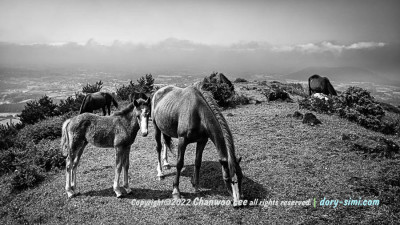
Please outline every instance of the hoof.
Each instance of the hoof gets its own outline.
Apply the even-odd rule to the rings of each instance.
[[[122,198],[123,196],[123,195],[119,187],[118,188],[114,188],[114,192],[115,192],[117,198]]]
[[[196,193],[200,193],[200,189],[196,187],[194,187],[194,192]]]
[[[166,179],[165,178],[165,176],[163,175],[159,176],[157,176],[159,181]]]
[[[72,191],[67,191],[67,195],[69,199],[70,199],[76,196],[76,194]]]
[[[170,164],[165,164],[164,163],[163,168],[167,170],[171,169],[171,168]]]
[[[123,195],[121,194],[117,194],[116,196],[118,199],[123,198]]]
[[[131,194],[133,191],[131,188],[124,188],[126,192],[127,195]]]
[[[179,193],[174,193],[176,194],[172,194],[172,198],[175,200],[177,200],[181,198],[181,197]]]

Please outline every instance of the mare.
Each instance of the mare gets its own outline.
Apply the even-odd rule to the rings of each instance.
[[[104,117],[106,114],[106,106],[108,109],[108,114],[109,116],[111,112],[110,107],[111,107],[111,103],[112,101],[114,105],[117,109],[118,108],[118,104],[117,102],[110,93],[104,92],[96,92],[94,93],[88,93],[85,97],[82,103],[80,110],[80,114],[87,112],[91,113],[95,110],[102,108]]]
[[[241,158],[237,159],[235,155],[235,149],[232,134],[226,121],[219,109],[215,101],[210,93],[201,89],[199,83],[195,86],[190,86],[184,89],[173,86],[167,86],[160,89],[154,93],[152,101],[152,118],[155,130],[156,148],[158,155],[158,164],[157,169],[159,178],[162,179],[164,176],[161,165],[161,147],[162,149],[161,137],[163,137],[166,145],[170,145],[172,138],[178,138],[176,174],[173,184],[173,190],[172,194],[173,198],[178,199],[181,197],[179,189],[179,179],[184,163],[184,156],[187,145],[191,143],[197,143],[196,148],[196,152],[194,173],[192,179],[192,184],[197,193],[199,189],[199,174],[202,158],[202,154],[209,138],[213,142],[217,150],[222,168],[223,179],[228,190],[235,202],[243,198],[242,191],[242,180],[243,176],[241,168],[239,165]]]
[[[326,95],[337,95],[337,93],[335,90],[327,77],[322,77],[316,74],[311,76],[310,76],[308,80],[309,88],[309,93],[310,97],[313,93],[322,93]]]
[[[128,184],[129,157],[131,146],[134,142],[138,131],[141,130],[142,136],[147,136],[148,132],[148,123],[151,107],[149,98],[147,101],[140,99],[130,104],[123,110],[113,113],[111,116],[105,117],[94,114],[88,113],[81,114],[67,120],[63,123],[62,130],[61,146],[64,152],[67,156],[66,163],[66,191],[69,198],[75,196],[76,186],[76,172],[79,161],[85,147],[89,143],[97,147],[108,148],[114,147],[116,151],[115,178],[114,180],[113,189],[117,197],[122,197],[122,193],[119,184],[119,180],[122,168],[124,173],[123,180],[123,187],[128,195],[131,191]]]

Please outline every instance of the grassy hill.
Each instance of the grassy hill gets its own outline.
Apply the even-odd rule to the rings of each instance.
[[[236,209],[230,206],[166,206],[140,207],[132,204],[133,200],[147,200],[170,199],[175,171],[174,167],[166,172],[166,178],[161,181],[157,180],[155,143],[153,138],[154,130],[150,125],[148,138],[138,135],[131,149],[130,185],[133,189],[133,193],[122,199],[115,198],[112,186],[114,174],[115,150],[88,146],[83,154],[77,176],[78,188],[82,195],[68,200],[64,189],[65,183],[64,171],[53,172],[50,179],[46,180],[38,186],[19,193],[10,194],[3,181],[8,178],[2,176],[0,194],[0,224],[35,223],[55,224],[59,223],[116,224],[252,224],[269,223],[309,224],[332,223],[394,223],[400,219],[400,158],[397,154],[392,158],[374,157],[367,153],[355,150],[350,143],[342,138],[344,134],[352,134],[368,140],[372,137],[382,137],[390,139],[400,144],[398,137],[378,133],[364,128],[337,116],[314,113],[323,123],[317,126],[309,126],[289,115],[300,109],[297,103],[277,102],[264,102],[260,104],[243,106],[223,111],[234,137],[237,155],[243,157],[241,164],[244,176],[243,187],[245,198],[251,201],[256,199],[282,201],[295,200],[302,201],[309,200],[312,205],[300,206],[252,206]],[[190,179],[193,172],[195,145],[189,145],[186,152],[185,165],[182,173],[180,187],[184,198],[193,200],[198,197],[207,200],[230,200],[222,179],[222,175],[215,147],[209,142],[204,151],[200,180],[201,192],[197,194],[191,186]],[[343,201],[351,199],[374,200],[380,201],[378,206],[345,206],[341,203],[336,207],[319,205],[324,198]],[[174,156],[170,154],[171,163],[175,163]],[[303,114],[308,111],[300,110]]]

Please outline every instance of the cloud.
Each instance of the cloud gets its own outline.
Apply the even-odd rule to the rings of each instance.
[[[350,50],[355,49],[359,50],[362,49],[371,49],[383,47],[387,44],[386,43],[380,42],[359,42],[348,45],[342,45],[333,43],[328,41],[323,41],[325,42],[315,43],[299,44],[295,45],[283,46],[276,46],[271,49],[274,52],[290,52],[313,53],[323,53],[328,52],[336,54],[339,54],[346,50]]]

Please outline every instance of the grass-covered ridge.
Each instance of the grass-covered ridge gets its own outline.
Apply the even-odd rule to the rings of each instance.
[[[50,176],[37,186],[15,194],[10,194],[5,183],[9,176],[2,176],[1,189],[0,223],[45,223],[49,224],[64,223],[136,223],[159,224],[163,223],[180,224],[194,223],[231,224],[287,223],[291,224],[350,223],[394,223],[400,219],[399,205],[400,187],[399,173],[400,167],[400,157],[396,153],[392,158],[380,157],[372,157],[368,154],[353,149],[353,145],[347,140],[343,140],[343,135],[357,135],[361,138],[380,137],[389,139],[400,145],[398,136],[388,135],[365,128],[338,115],[313,112],[321,121],[321,125],[311,127],[292,117],[286,116],[300,110],[297,102],[267,101],[262,92],[266,85],[256,85],[259,90],[247,90],[248,83],[234,85],[238,93],[260,100],[261,104],[247,105],[226,109],[223,113],[233,133],[237,155],[244,159],[241,164],[244,176],[243,187],[246,200],[262,199],[283,201],[290,200],[307,200],[316,198],[318,202],[324,198],[344,200],[349,199],[380,199],[380,205],[372,207],[358,206],[341,206],[334,208],[327,206],[291,206],[247,207],[239,209],[223,206],[178,206],[137,207],[131,204],[133,199],[142,200],[170,199],[175,168],[167,171],[166,179],[162,181],[157,180],[155,143],[152,135],[154,131],[150,123],[148,138],[137,137],[130,154],[130,185],[133,189],[133,193],[123,199],[115,199],[112,187],[114,173],[115,149],[104,149],[88,146],[83,154],[77,176],[81,195],[68,201],[64,190],[65,182],[64,172],[50,169]],[[189,145],[186,152],[185,165],[181,178],[181,189],[184,197],[192,200],[198,197],[208,200],[218,199],[225,200],[230,199],[224,185],[215,147],[209,142],[204,150],[202,168],[200,172],[201,193],[195,194],[190,182],[193,171],[195,145]],[[36,142],[36,148],[43,148],[51,152],[59,143],[59,136],[54,139]],[[30,128],[41,135],[32,135],[26,130],[24,137],[34,137],[47,134]],[[54,117],[52,123],[44,121],[41,127],[57,123],[60,117]],[[45,163],[37,162],[36,167],[46,168]],[[310,111],[301,108],[303,114]],[[291,95],[294,100],[300,97]],[[169,155],[173,163],[173,155]]]

